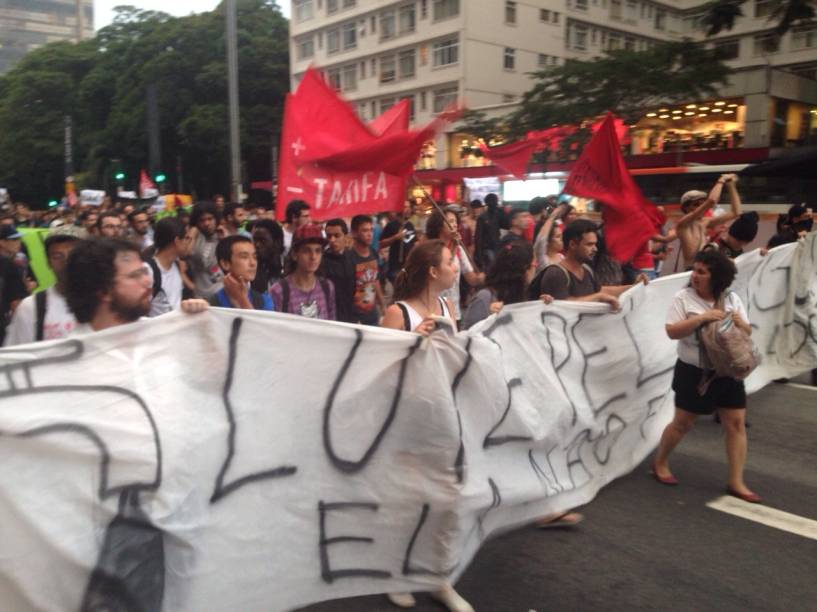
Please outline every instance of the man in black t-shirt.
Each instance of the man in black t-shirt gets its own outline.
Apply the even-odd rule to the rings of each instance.
[[[373,222],[370,216],[358,215],[352,218],[352,232],[354,243],[349,255],[355,271],[355,288],[352,309],[353,322],[375,326],[379,325],[381,312],[385,310],[385,302],[379,279],[379,268],[377,255],[371,246],[373,238]]]
[[[411,202],[407,202],[402,213],[397,215],[387,223],[382,233],[380,241],[380,248],[389,248],[387,275],[388,280],[393,283],[395,278],[400,270],[404,265],[406,258],[416,242],[416,229],[409,219],[413,214],[413,207]]]
[[[335,288],[336,307],[337,321],[355,323],[352,312],[355,289],[355,267],[351,260],[350,253],[347,243],[348,227],[343,219],[333,219],[326,222],[325,227],[325,232],[328,244],[324,252],[322,261],[323,275],[333,283]]]
[[[615,312],[620,309],[618,298],[631,285],[609,286],[601,286],[589,265],[597,250],[598,239],[596,226],[592,221],[580,219],[571,223],[564,229],[563,240],[565,247],[565,259],[559,264],[548,266],[537,280],[540,282],[539,293],[551,295],[555,299],[581,301],[591,301],[608,303]],[[636,281],[647,283],[646,275],[641,274]]]

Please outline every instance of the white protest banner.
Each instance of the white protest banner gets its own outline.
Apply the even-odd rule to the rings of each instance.
[[[105,198],[106,192],[102,190],[80,190],[80,205],[101,206]]]
[[[523,304],[510,307],[468,332],[450,336],[440,331],[427,340],[413,334],[273,314],[218,310],[198,315],[174,314],[74,339],[0,350],[0,611],[114,610],[121,611],[286,610],[320,600],[368,593],[427,589],[458,578],[482,543],[494,532],[590,501],[603,485],[633,469],[653,449],[672,412],[671,374],[676,346],[664,334],[664,320],[672,295],[687,284],[688,275],[676,275],[626,292],[620,313],[611,314],[604,305],[583,303]],[[817,241],[813,234],[806,242],[740,258],[736,288],[745,302],[764,361],[747,383],[754,391],[772,379],[817,367]]]

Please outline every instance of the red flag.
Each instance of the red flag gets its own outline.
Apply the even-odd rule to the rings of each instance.
[[[603,203],[603,215],[606,243],[611,256],[621,263],[628,262],[658,230],[663,221],[663,216],[657,208],[643,196],[627,169],[621,152],[612,114],[608,113],[602,124],[572,168],[563,192],[573,195],[595,199]]]
[[[424,143],[434,135],[438,122],[419,130],[408,130],[408,101],[403,101],[367,125],[360,120],[353,109],[311,68],[305,75],[297,91],[286,98],[282,133],[277,202],[277,217],[283,219],[287,203],[294,199],[303,199],[312,206],[311,216],[317,220],[402,209],[406,193],[406,183]]]
[[[524,140],[494,147],[489,147],[480,141],[480,148],[485,156],[489,158],[496,166],[516,177],[524,179],[526,174],[530,159],[538,146],[538,142],[534,140]]]
[[[143,168],[140,172],[139,190],[141,198],[158,196],[158,190],[154,182],[150,178]]]

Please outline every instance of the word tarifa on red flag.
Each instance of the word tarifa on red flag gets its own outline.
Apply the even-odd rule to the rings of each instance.
[[[295,94],[288,94],[285,103],[277,197],[277,218],[283,221],[287,204],[294,199],[305,200],[311,207],[311,217],[316,220],[402,210],[406,194],[407,180],[425,142],[433,137],[443,118],[419,130],[409,130],[409,100],[403,100],[368,124],[362,122],[352,108],[323,79],[316,69],[309,68]]]
[[[665,219],[656,206],[644,197],[626,167],[621,151],[613,114],[608,113],[601,125],[572,168],[564,189],[565,194],[594,199],[601,203],[606,245],[611,256],[621,263],[629,262],[659,230]]]

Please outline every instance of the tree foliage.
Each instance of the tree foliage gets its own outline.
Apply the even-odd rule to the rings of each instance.
[[[771,0],[770,12],[767,20],[770,25],[775,23],[774,30],[775,34],[779,37],[789,31],[793,26],[813,22],[816,17],[814,0]],[[737,18],[744,16],[742,6],[748,0],[713,0],[707,7],[702,23],[706,30],[707,36],[713,36],[723,31],[731,30],[734,26]]]
[[[112,188],[114,169],[122,168],[128,177],[126,187],[134,188],[140,168],[148,169],[147,88],[154,83],[158,99],[162,161],[160,169],[175,188],[179,161],[185,190],[204,196],[226,191],[229,184],[226,46],[224,4],[212,12],[177,19],[160,12],[119,6],[113,23],[99,31],[95,38],[78,44],[54,43],[27,54],[16,67],[0,79],[0,184],[10,188],[14,197],[39,206],[61,193],[64,177],[64,124],[66,114],[74,120],[74,167],[89,188]],[[284,95],[288,89],[288,23],[273,0],[238,0],[239,73],[243,155],[249,175],[268,176],[272,134],[281,121]]]

